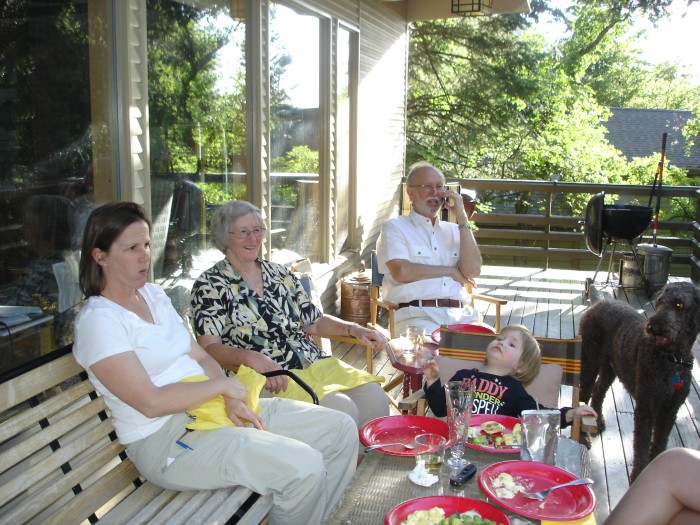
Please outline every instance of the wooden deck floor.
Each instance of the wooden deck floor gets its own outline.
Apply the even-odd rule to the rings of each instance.
[[[575,337],[578,333],[578,323],[589,302],[584,292],[584,279],[592,277],[591,273],[566,270],[543,270],[509,267],[484,267],[478,280],[479,292],[507,299],[509,303],[502,309],[501,320],[502,326],[512,323],[524,324],[537,336],[557,338]],[[616,381],[605,400],[603,410],[607,425],[606,431],[593,438],[590,452],[592,477],[595,481],[593,488],[597,498],[596,519],[600,525],[628,488],[632,457],[633,402],[620,383]],[[674,430],[669,440],[669,447],[682,446],[700,450],[700,367],[697,362],[693,372],[693,383],[689,397],[679,412]],[[653,303],[648,300],[641,289],[624,289],[596,283],[596,287],[612,298],[625,300],[646,315],[653,312]],[[360,368],[365,368],[364,349],[345,344],[334,346],[334,355]],[[374,372],[389,381],[397,374],[384,353],[380,352],[373,359]],[[494,312],[485,304],[476,304],[487,323],[494,324]],[[564,386],[560,403],[565,406],[571,401],[571,391]],[[695,351],[696,361],[700,360],[700,348],[696,342]],[[398,387],[392,393],[393,397],[401,396]]]

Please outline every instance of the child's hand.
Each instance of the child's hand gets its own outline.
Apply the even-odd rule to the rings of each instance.
[[[424,364],[423,368],[423,372],[425,377],[427,386],[429,386],[437,380],[439,376],[439,369],[436,362],[434,360],[430,360]]]
[[[581,417],[586,416],[591,416],[597,419],[598,415],[592,408],[586,405],[581,405],[578,407],[574,408],[566,413],[566,418],[567,422],[572,422],[575,416]]]

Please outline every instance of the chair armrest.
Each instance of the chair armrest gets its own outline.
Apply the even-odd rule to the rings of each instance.
[[[425,394],[421,387],[421,389],[414,392],[408,396],[398,401],[398,406],[400,411],[415,414],[420,401],[425,399]]]
[[[288,370],[277,370],[268,372],[264,372],[260,375],[267,377],[272,377],[280,375],[285,375],[291,378],[304,390],[309,394],[312,399],[314,404],[318,405],[319,401],[318,397],[312,388],[305,382],[295,374]]]
[[[398,304],[389,302],[379,299],[378,299],[374,302],[376,302],[377,306],[381,307],[385,309],[395,311],[399,309],[399,308]]]
[[[505,305],[509,302],[504,299],[493,297],[486,295],[479,294],[473,293],[475,294],[471,294],[473,299],[481,300],[492,304],[501,305]]]
[[[581,419],[581,431],[589,433],[598,433],[598,427],[596,418],[589,416],[583,416]]]

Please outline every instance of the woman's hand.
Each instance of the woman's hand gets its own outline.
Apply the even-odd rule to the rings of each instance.
[[[248,359],[248,366],[259,373],[269,372],[283,369],[280,364],[269,357],[259,352],[252,352]],[[274,376],[276,377],[267,378],[265,388],[272,393],[276,394],[287,390],[288,382],[288,377],[284,375]]]
[[[350,334],[364,343],[370,346],[375,350],[381,350],[389,343],[388,339],[380,332],[376,330],[370,329],[357,325],[352,325],[349,330]]]
[[[246,421],[251,423],[256,429],[265,430],[264,421],[251,409],[247,405],[245,400],[235,399],[224,397],[227,416],[238,426],[245,426]]]

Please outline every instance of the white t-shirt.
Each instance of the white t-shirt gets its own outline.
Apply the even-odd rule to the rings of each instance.
[[[173,307],[170,300],[159,286],[148,283],[138,291],[146,302],[154,319],[153,325],[145,321],[132,312],[103,297],[94,296],[89,299],[76,318],[73,352],[77,362],[86,369],[89,377],[112,413],[115,428],[120,443],[128,444],[150,435],[163,426],[170,416],[149,418],[116,397],[95,377],[90,368],[93,364],[108,357],[124,352],[135,352],[154,384],[160,386],[177,382],[186,377],[204,374],[202,367],[189,354],[191,346],[191,336],[184,323]]]

